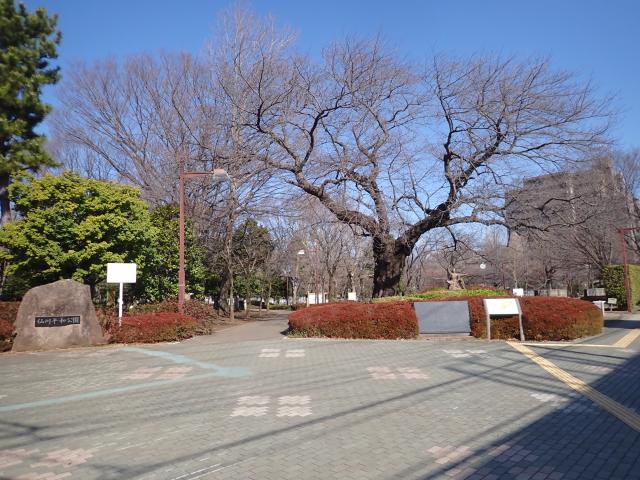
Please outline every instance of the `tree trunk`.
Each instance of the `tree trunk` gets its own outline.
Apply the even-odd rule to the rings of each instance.
[[[374,266],[373,291],[372,297],[377,298],[387,296],[392,296],[398,293],[401,277],[406,258],[406,254],[404,249],[397,248],[395,241],[391,239],[386,240],[374,238],[373,242]]]
[[[226,271],[223,277],[222,283],[220,287],[220,292],[218,298],[218,308],[222,311],[224,315],[230,315],[231,311],[233,307],[233,296],[231,284],[231,278]]]
[[[336,297],[335,292],[335,278],[334,280],[335,275],[333,272],[329,272],[328,275],[328,294],[329,302],[334,302]]]
[[[8,187],[10,184],[11,179],[9,175],[5,173],[0,175],[0,225],[4,225],[10,221],[11,219],[10,202],[8,194]]]
[[[268,283],[267,297],[265,307],[266,305],[266,310],[269,311],[271,294],[272,294],[272,283],[270,280]]]

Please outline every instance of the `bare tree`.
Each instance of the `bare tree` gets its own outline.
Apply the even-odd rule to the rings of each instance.
[[[416,66],[398,60],[378,39],[371,41],[347,41],[328,48],[320,65],[291,52],[289,39],[279,36],[270,23],[248,24],[245,18],[236,16],[235,29],[219,47],[230,53],[225,63],[219,64],[220,82],[230,101],[242,110],[247,137],[263,149],[265,162],[280,173],[285,180],[321,202],[340,221],[371,238],[374,258],[374,296],[391,295],[397,290],[405,260],[423,234],[433,229],[466,223],[503,224],[504,188],[525,174],[552,168],[582,151],[604,143],[609,117],[607,102],[594,99],[590,85],[579,86],[570,74],[552,71],[547,60],[528,59],[524,62],[490,57],[476,57],[459,61],[436,57],[421,77]]]
[[[150,204],[177,203],[179,162],[188,171],[208,171],[222,167],[229,175],[228,181],[210,176],[191,179],[186,184],[185,199],[187,215],[193,219],[198,234],[210,252],[209,258],[211,266],[219,266],[224,273],[220,305],[227,311],[227,298],[233,295],[231,236],[235,225],[245,217],[259,215],[277,208],[277,192],[270,174],[238,129],[237,115],[220,92],[217,82],[212,79],[210,65],[187,54],[162,54],[158,56],[145,55],[131,56],[122,63],[103,61],[73,66],[59,91],[62,106],[49,122],[53,135],[51,149],[66,167],[91,177],[121,181],[138,186]]]

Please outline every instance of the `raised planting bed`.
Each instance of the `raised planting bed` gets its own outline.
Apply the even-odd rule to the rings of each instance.
[[[359,338],[382,339],[415,338],[418,334],[418,323],[413,301],[369,303],[339,303],[318,305],[296,311],[289,315],[290,334],[302,336],[319,336],[339,338]],[[601,333],[603,326],[603,314],[593,303],[576,299],[557,297],[521,297],[519,301],[522,309],[525,336],[527,340],[569,340]],[[422,301],[468,301],[471,335],[480,338],[486,337],[486,318],[483,302],[483,297],[472,297],[457,296],[446,298],[436,298]],[[518,318],[514,316],[492,320],[492,339],[506,339],[519,338]]]

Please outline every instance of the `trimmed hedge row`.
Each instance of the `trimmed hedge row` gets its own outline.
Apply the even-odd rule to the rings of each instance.
[[[11,350],[15,333],[15,322],[20,302],[0,302],[0,352],[8,351]]]
[[[414,338],[418,335],[418,323],[412,302],[386,302],[377,304],[344,303],[319,305],[297,311],[289,315],[290,332],[295,335],[377,339]],[[523,323],[526,340],[569,340],[601,333],[603,325],[603,316],[601,310],[592,303],[576,299],[556,297],[521,297],[520,303],[523,314]],[[486,337],[486,316],[482,298],[474,297],[453,297],[428,301],[467,301],[469,306],[471,327],[471,335],[479,338]],[[519,329],[517,316],[492,319],[492,338],[497,339],[519,338]]]
[[[519,300],[522,312],[524,333],[527,340],[538,341],[548,340],[552,341],[569,340],[601,333],[604,321],[602,311],[592,303],[578,299],[559,297],[521,297]],[[504,339],[519,338],[519,329],[517,316],[510,317],[492,318],[491,326],[492,338]],[[486,338],[486,315],[482,299],[473,298],[468,300],[469,304],[472,335],[479,338]]]
[[[171,312],[163,312],[161,313],[154,313],[135,315],[123,317],[121,327],[119,327],[117,321],[112,323],[108,331],[111,343],[151,343],[171,341],[176,341],[189,338],[196,334],[200,325],[195,319],[189,316]]]
[[[446,300],[450,298],[454,300],[459,300],[474,297],[480,297],[484,298],[512,296],[511,292],[504,290],[491,287],[479,286],[477,287],[473,286],[463,290],[449,290],[440,288],[428,290],[418,293],[412,293],[402,296],[385,297],[373,299],[373,303],[378,303],[392,301],[405,301]]]
[[[201,302],[191,301],[185,303],[185,311],[188,315],[179,315],[176,301],[168,301],[157,304],[145,305],[139,309],[147,312],[139,315],[131,315],[123,317],[122,327],[118,328],[118,318],[113,308],[108,309],[96,307],[96,313],[100,324],[110,343],[153,343],[167,341],[177,341],[197,335],[210,333],[212,323],[219,323],[219,318],[212,307]],[[15,321],[20,302],[0,302],[0,352],[11,350],[15,333]]]
[[[395,339],[402,338],[415,338],[418,334],[418,324],[413,305],[408,302],[392,302],[377,304],[354,303],[350,302],[317,305],[302,309],[289,314],[289,326],[292,334],[306,336],[320,336],[346,338]]]

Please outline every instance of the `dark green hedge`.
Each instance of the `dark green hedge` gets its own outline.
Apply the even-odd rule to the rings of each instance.
[[[624,267],[621,265],[608,265],[603,268],[602,277],[605,289],[609,297],[615,297],[617,300],[617,304],[620,309],[627,309],[624,281]],[[636,265],[629,265],[629,275],[632,297],[632,305],[635,306],[640,302],[640,266]]]

